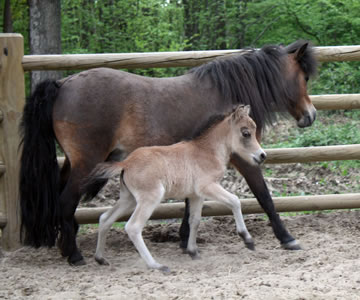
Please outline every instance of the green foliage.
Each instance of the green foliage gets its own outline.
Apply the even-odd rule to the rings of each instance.
[[[334,62],[330,63],[325,63],[319,67],[319,75],[315,81],[311,82],[309,90],[313,94],[338,94],[355,93],[359,93],[360,87],[360,62]]]
[[[360,2],[343,0],[243,0],[121,0],[61,0],[62,14],[62,53],[114,53],[195,50],[228,49],[248,47],[260,47],[266,44],[280,43],[287,44],[299,38],[309,39],[319,46],[358,44],[360,39]],[[318,78],[310,84],[312,94],[357,93],[360,89],[360,62],[341,62],[337,63],[326,63],[321,66]],[[29,53],[28,36],[29,10],[26,0],[11,1],[13,25],[16,32],[23,34],[25,43],[25,54]],[[133,72],[150,76],[172,76],[181,74],[185,70],[177,68],[161,69],[129,70]],[[4,18],[1,12],[0,21]]]
[[[321,146],[337,145],[360,144],[360,125],[358,121],[354,120],[351,120],[345,123],[337,123],[327,124],[316,121],[311,127],[303,129],[295,128],[290,129],[289,136],[287,136],[286,140],[278,141],[272,144],[267,144],[263,146],[266,148],[285,148],[298,147]]]

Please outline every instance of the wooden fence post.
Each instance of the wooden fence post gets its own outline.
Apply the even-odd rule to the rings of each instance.
[[[22,65],[22,60],[24,53],[23,37],[19,34],[0,34],[0,109],[2,113],[2,121],[0,124],[0,159],[4,164],[5,172],[0,178],[0,211],[7,222],[2,232],[2,244],[3,248],[8,250],[16,248],[20,246],[19,232],[20,228],[18,193],[19,153],[19,141],[18,126],[20,121],[22,109],[25,102],[25,92],[24,73]]]

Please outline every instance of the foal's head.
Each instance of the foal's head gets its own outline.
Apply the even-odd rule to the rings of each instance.
[[[258,142],[256,136],[256,125],[249,115],[250,111],[250,105],[243,106],[241,105],[229,116],[229,120],[232,139],[231,138],[232,155],[239,157],[247,162],[252,165],[257,165],[262,163],[266,158],[266,154],[261,147]]]

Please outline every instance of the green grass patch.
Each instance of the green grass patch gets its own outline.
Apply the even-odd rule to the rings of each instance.
[[[99,226],[99,224],[81,224],[79,230],[79,234],[86,234],[90,229],[90,231],[97,230]],[[112,228],[124,229],[126,222],[115,222],[112,226]]]
[[[360,122],[352,119],[347,122],[338,124],[324,124],[320,122],[316,122],[310,127],[302,129],[296,128],[291,128],[288,135],[285,140],[277,140],[273,143],[264,144],[264,148],[291,148],[298,147],[321,146],[339,145],[360,144]]]

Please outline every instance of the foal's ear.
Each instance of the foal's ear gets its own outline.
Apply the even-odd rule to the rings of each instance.
[[[232,118],[233,120],[240,119],[245,115],[247,115],[247,117],[250,113],[250,105],[239,105],[232,114]]]
[[[247,115],[250,115],[251,108],[250,105],[246,105],[245,107],[244,105],[244,110]]]

